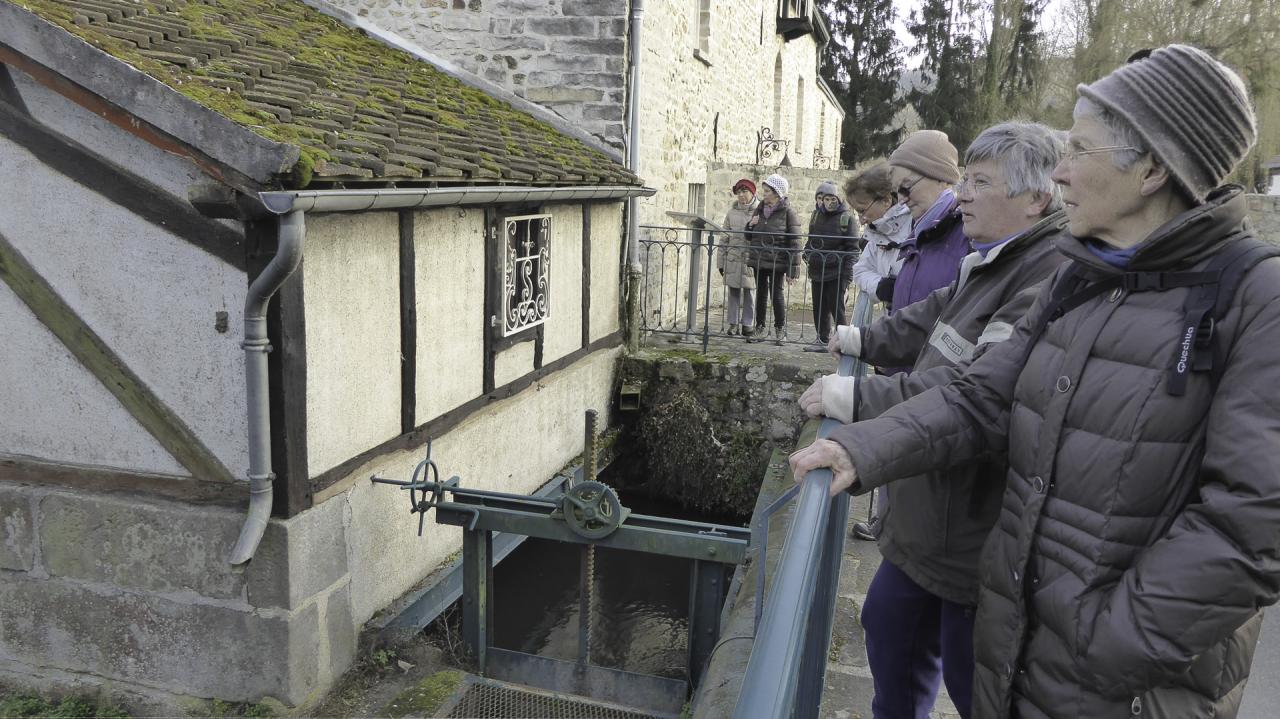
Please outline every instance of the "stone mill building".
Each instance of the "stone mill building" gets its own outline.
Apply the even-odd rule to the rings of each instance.
[[[583,450],[583,408],[608,409],[621,348],[620,275],[625,249],[624,202],[653,193],[601,143],[537,105],[480,91],[437,67],[294,0],[0,0],[0,165],[8,179],[0,207],[0,604],[0,682],[41,690],[105,687],[153,713],[173,715],[191,698],[254,701],[271,696],[292,707],[314,703],[353,662],[361,627],[459,549],[460,530],[428,524],[422,540],[401,491],[368,481],[375,474],[406,480],[432,440],[434,459],[472,487],[526,493],[547,482]]]

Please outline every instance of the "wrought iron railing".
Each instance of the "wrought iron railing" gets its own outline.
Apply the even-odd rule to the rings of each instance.
[[[769,516],[799,494],[788,533],[766,597],[763,592],[765,564],[759,561],[758,578],[762,585],[755,601],[759,619],[749,659],[733,715],[734,719],[813,719],[819,715],[834,619],[835,603],[849,512],[849,496],[846,492],[829,499],[832,472],[826,469],[808,472],[803,483],[789,491],[762,512],[753,541],[764,547]],[[850,357],[842,357],[837,373],[859,379],[866,373],[865,364]],[[853,323],[862,327],[870,321],[871,305],[868,301],[859,308]],[[828,417],[821,422],[816,438],[825,438],[841,423]],[[855,409],[860,395],[860,383],[856,383],[854,394]]]
[[[733,338],[745,341],[768,341],[794,345],[814,344],[820,340],[821,329],[816,323],[820,316],[827,315],[831,326],[848,323],[850,304],[856,309],[874,303],[874,298],[863,296],[851,282],[851,274],[858,252],[803,249],[810,240],[837,242],[848,238],[826,235],[789,235],[780,233],[768,235],[770,246],[740,232],[650,225],[641,227],[640,258],[644,274],[640,290],[640,330],[645,333],[700,344],[705,353],[712,338]],[[748,315],[754,333],[749,337],[741,333],[744,316],[730,311],[749,301],[753,310]],[[749,293],[735,293],[735,284],[748,275],[755,286]],[[780,302],[775,302],[774,292],[780,294]],[[779,323],[779,304],[783,321]],[[775,332],[781,323],[782,333]]]

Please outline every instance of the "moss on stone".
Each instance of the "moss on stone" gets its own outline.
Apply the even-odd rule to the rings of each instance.
[[[427,677],[414,686],[400,693],[384,708],[381,714],[388,717],[433,716],[441,706],[457,689],[464,677],[462,672],[454,670],[438,672]]]

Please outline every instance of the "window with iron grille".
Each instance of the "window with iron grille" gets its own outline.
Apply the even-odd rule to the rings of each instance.
[[[507,337],[544,323],[549,316],[551,214],[510,216],[503,218],[503,276],[501,318],[502,336]]]

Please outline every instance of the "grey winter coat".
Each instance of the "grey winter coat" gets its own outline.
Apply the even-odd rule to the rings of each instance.
[[[786,271],[792,279],[797,278],[803,238],[801,220],[786,198],[782,198],[769,218],[764,218],[762,203],[754,210],[752,220],[757,224],[748,224],[747,237],[749,245],[752,249],[751,264],[758,269],[772,271]]]
[[[875,365],[913,365],[910,373],[864,378],[861,389],[858,417],[871,419],[907,399],[957,378],[979,348],[1008,339],[1014,325],[1030,307],[1039,285],[1067,258],[1054,249],[1052,240],[1064,230],[1065,217],[1057,212],[1017,237],[993,249],[984,260],[976,251],[963,260],[958,281],[860,330],[861,357]],[[889,498],[879,541],[882,555],[933,595],[961,604],[978,604],[978,566],[982,545],[997,517],[1004,486],[1004,463],[987,459],[891,483],[886,488]]]
[[[759,204],[759,199],[753,199],[750,205],[744,207],[735,201],[728,210],[724,222],[724,228],[731,232],[719,234],[717,240],[721,245],[717,260],[717,267],[722,273],[726,287],[752,289],[756,287],[754,268],[750,263],[748,244],[744,231],[748,221]]]
[[[1047,283],[1010,339],[983,352],[959,379],[900,405],[874,420],[840,428],[831,436],[849,451],[858,473],[857,491],[993,453],[1007,456],[1009,468],[999,518],[983,550],[980,600],[975,629],[974,717],[1161,717],[1225,719],[1236,715],[1255,647],[1263,608],[1275,602],[1280,591],[1280,338],[1280,257],[1261,262],[1245,276],[1215,333],[1224,350],[1221,382],[1214,393],[1206,372],[1191,373],[1185,396],[1168,395],[1165,385],[1182,333],[1185,288],[1140,292],[1119,289],[1099,296],[1051,322],[1023,365],[1023,354],[1052,289]],[[1130,270],[1197,270],[1245,226],[1242,190],[1232,186],[1159,228],[1133,257]],[[1082,280],[1094,281],[1119,273],[1072,238],[1058,244],[1082,269]]]

